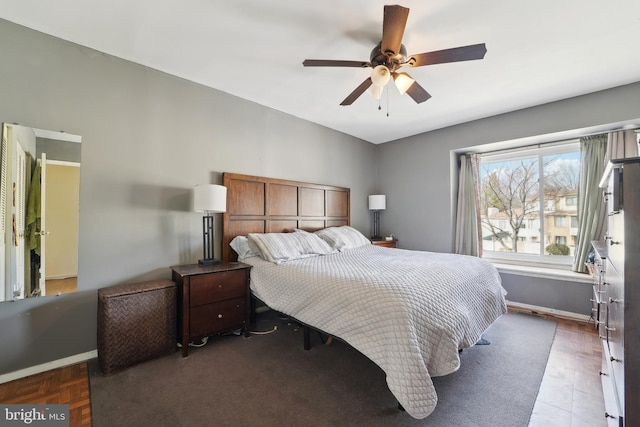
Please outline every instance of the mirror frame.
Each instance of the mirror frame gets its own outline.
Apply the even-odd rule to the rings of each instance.
[[[2,144],[0,148],[2,170],[0,174],[0,231],[4,231],[0,246],[0,301],[14,301],[39,296],[59,295],[77,291],[79,226],[79,202],[81,151],[82,136],[59,131],[52,131],[4,122],[2,126]],[[56,188],[60,183],[73,185],[73,191],[58,190],[61,199],[65,199],[64,203],[54,203],[49,195],[43,201],[40,196],[47,194],[46,187]],[[46,249],[47,241],[55,242],[64,241],[58,247],[71,246],[74,253],[58,256]],[[51,233],[50,224],[40,224],[46,218],[55,219],[70,233]],[[54,271],[61,262],[65,265],[58,270],[56,278],[46,274],[47,266],[54,265]],[[52,179],[40,180],[40,173],[48,175]],[[46,283],[57,284],[48,291]],[[29,194],[33,183],[34,187],[38,193]],[[46,206],[50,207],[50,214],[46,213]],[[47,259],[57,261],[52,265]],[[45,278],[40,277],[44,268]],[[47,166],[52,173],[46,174]],[[42,260],[40,255],[47,255]]]

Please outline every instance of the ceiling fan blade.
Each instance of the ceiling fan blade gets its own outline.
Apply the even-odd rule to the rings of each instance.
[[[416,80],[407,90],[406,93],[418,104],[428,100],[431,96],[423,87],[419,85]]]
[[[408,65],[414,67],[444,63],[454,62],[483,59],[487,51],[485,44],[481,43],[482,44],[477,44],[442,50],[423,53],[409,56]]]
[[[327,60],[311,59],[307,59],[303,61],[303,66],[322,66],[345,67],[354,67],[365,68],[371,66],[370,62],[360,61],[338,60]]]
[[[382,53],[391,56],[396,55],[400,52],[400,48],[409,12],[409,9],[398,5],[384,5],[383,29],[381,47]]]
[[[370,77],[369,77],[361,83],[357,88],[342,101],[340,105],[345,106],[351,105],[356,99],[360,96],[372,85],[372,81]]]

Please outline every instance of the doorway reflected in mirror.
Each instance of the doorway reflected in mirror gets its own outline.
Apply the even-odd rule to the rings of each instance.
[[[81,136],[5,123],[2,127],[0,194],[0,226],[4,238],[0,242],[0,301],[14,300],[39,296],[57,295],[77,291],[79,202]]]

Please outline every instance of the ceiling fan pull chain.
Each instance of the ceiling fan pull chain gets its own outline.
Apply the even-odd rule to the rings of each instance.
[[[387,112],[386,116],[389,117],[389,104],[390,106],[389,99],[389,91],[388,87],[386,92],[387,96]]]

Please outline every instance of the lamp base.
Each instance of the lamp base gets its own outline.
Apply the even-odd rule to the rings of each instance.
[[[221,261],[216,259],[201,259],[197,261],[199,265],[207,266],[218,265],[222,262]]]

